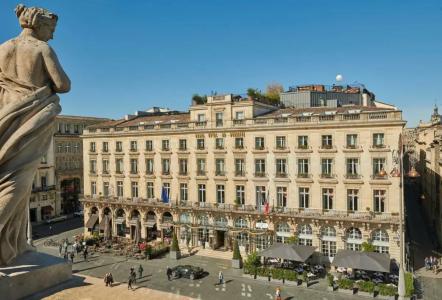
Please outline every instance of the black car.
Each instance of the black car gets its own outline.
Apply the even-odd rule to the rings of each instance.
[[[172,277],[174,278],[178,278],[183,277],[188,278],[192,280],[199,278],[201,278],[204,272],[202,268],[189,265],[178,265],[180,266],[173,267],[172,270]]]

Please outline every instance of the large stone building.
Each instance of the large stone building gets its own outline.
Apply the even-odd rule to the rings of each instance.
[[[442,213],[441,209],[442,199],[441,190],[442,184],[441,180],[442,164],[441,148],[442,138],[442,119],[438,112],[438,108],[436,106],[429,122],[420,122],[416,128],[408,130],[410,138],[414,140],[412,147],[416,157],[416,168],[420,174],[422,196],[420,200],[424,207],[428,218],[429,225],[433,232],[435,240],[437,238],[439,248],[442,244]]]
[[[79,200],[79,196],[82,192],[83,170],[83,164],[82,141],[80,136],[86,126],[106,121],[108,119],[90,117],[61,115],[56,117],[56,121],[54,127],[54,134],[46,154],[41,160],[39,167],[35,176],[30,201],[30,217],[32,222],[40,222],[46,219],[63,214],[71,213],[76,210],[80,209]]]
[[[339,249],[361,250],[363,242],[371,242],[379,252],[388,252],[394,259],[399,257],[398,231],[400,199],[399,178],[388,175],[396,168],[392,153],[398,148],[398,140],[404,125],[401,111],[393,106],[373,102],[366,106],[295,108],[278,108],[267,103],[231,95],[208,96],[207,103],[193,103],[188,112],[140,112],[120,120],[106,122],[88,127],[83,133],[84,171],[84,202],[86,232],[103,232],[106,220],[111,220],[112,235],[133,238],[140,227],[142,238],[147,239],[170,237],[172,230],[176,231],[180,241],[215,248],[231,248],[233,239],[238,239],[242,251],[260,250],[275,242],[285,242],[292,236],[297,236],[299,243],[316,246],[316,259],[329,262]]]

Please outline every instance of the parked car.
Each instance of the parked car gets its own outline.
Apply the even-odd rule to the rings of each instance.
[[[202,268],[194,266],[188,265],[178,265],[180,266],[173,267],[172,270],[172,277],[175,278],[179,278],[183,277],[188,278],[192,280],[194,280],[203,276],[204,271]]]
[[[73,213],[74,217],[76,216],[79,217],[83,217],[84,216],[84,212],[82,209],[81,211],[77,211]]]
[[[67,220],[67,216],[66,215],[62,215],[57,217],[51,218],[46,220],[46,223],[49,224],[62,221]]]

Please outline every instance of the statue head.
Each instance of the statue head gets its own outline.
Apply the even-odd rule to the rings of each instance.
[[[53,33],[54,33],[58,17],[57,15],[47,10],[42,8],[32,7],[27,7],[22,4],[18,4],[15,11],[21,27],[24,29],[28,29],[32,30],[36,38],[45,42],[53,38]]]

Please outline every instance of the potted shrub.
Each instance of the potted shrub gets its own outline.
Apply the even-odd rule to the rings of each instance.
[[[354,281],[349,279],[343,278],[338,280],[338,286],[340,291],[350,294],[353,294],[353,283]]]
[[[175,233],[173,233],[172,243],[171,245],[170,254],[170,258],[175,259],[179,259],[180,257],[180,251],[178,243],[178,240]]]
[[[242,268],[242,259],[239,248],[238,242],[235,238],[234,245],[232,261],[232,268],[237,269],[238,269]]]
[[[302,275],[303,286],[308,287],[309,285],[309,280],[308,276],[307,271],[304,271]]]
[[[369,281],[361,281],[357,283],[358,289],[358,294],[363,295],[369,297],[369,296],[373,296],[374,297],[375,284],[373,282]]]
[[[328,273],[327,275],[328,289],[329,291],[333,291],[335,290],[334,285],[335,285],[334,282],[334,276],[332,274]]]
[[[413,273],[406,272],[405,275],[405,283],[406,297],[410,297],[411,298],[414,294],[415,291],[414,286],[414,280],[412,274]]]

